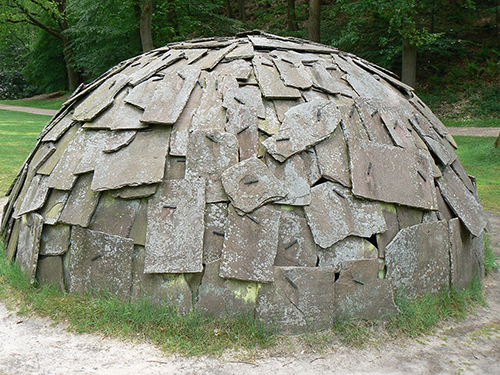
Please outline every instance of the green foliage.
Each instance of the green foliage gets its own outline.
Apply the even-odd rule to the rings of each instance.
[[[500,269],[498,261],[499,259],[498,255],[494,253],[491,247],[491,241],[489,236],[485,236],[485,256],[484,254],[485,261],[485,271],[486,275],[490,274],[494,271]]]

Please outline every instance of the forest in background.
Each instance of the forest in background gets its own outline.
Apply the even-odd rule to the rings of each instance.
[[[243,31],[256,29],[276,34],[320,41],[363,57],[400,75],[408,82],[402,69],[403,64],[416,72],[416,88],[419,94],[441,116],[452,118],[474,117],[483,118],[500,118],[500,53],[499,0],[243,0],[71,0],[1,0],[0,5],[0,99],[28,97],[37,94],[61,90],[70,91],[80,83],[92,80],[120,61],[171,42],[194,38],[216,36],[230,36]]]

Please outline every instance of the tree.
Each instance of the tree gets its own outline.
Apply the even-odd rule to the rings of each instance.
[[[320,30],[321,8],[321,0],[310,0],[309,5],[309,40],[320,43]]]
[[[294,31],[298,31],[298,26],[296,17],[296,13],[295,0],[288,0],[287,3],[287,16],[288,30],[293,32]]]
[[[77,71],[73,68],[73,52],[70,45],[70,41],[65,33],[69,26],[66,11],[66,0],[10,0],[3,2],[2,7],[3,12],[0,13],[0,22],[5,22],[13,24],[20,24],[18,23],[28,24],[43,30],[60,41],[63,49],[70,90],[74,90],[82,81],[81,77]]]
[[[152,33],[152,23],[153,7],[154,5],[152,0],[142,0],[142,4],[140,22],[140,32],[142,48],[143,52],[151,51],[154,47]]]

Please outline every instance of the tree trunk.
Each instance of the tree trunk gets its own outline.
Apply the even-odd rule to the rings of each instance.
[[[68,77],[69,89],[72,93],[83,81],[81,75],[76,71],[72,65],[72,52],[70,47],[69,42],[66,37],[62,36],[61,40],[62,42],[66,68]]]
[[[143,52],[148,52],[154,48],[152,36],[152,24],[153,4],[153,0],[142,0],[142,9],[140,23],[140,32],[142,48]]]
[[[411,42],[407,39],[403,39],[402,65],[402,82],[403,82],[412,87],[414,87],[416,83],[417,59],[417,48],[415,44]]]
[[[289,31],[298,31],[298,27],[296,18],[295,7],[295,0],[288,0],[287,5],[287,15],[288,27]]]
[[[243,0],[238,0],[238,5],[239,19],[244,22],[246,22],[245,2],[244,0]]]
[[[320,43],[320,27],[321,5],[321,0],[310,0],[309,7],[309,40]]]
[[[229,18],[234,18],[233,12],[232,9],[231,2],[230,0],[226,0],[225,3],[226,12],[226,16]]]

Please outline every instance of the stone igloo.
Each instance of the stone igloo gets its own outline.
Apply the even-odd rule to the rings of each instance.
[[[483,275],[483,232],[487,221],[477,195],[474,178],[467,174],[453,150],[458,146],[441,122],[408,86],[398,80],[393,73],[349,53],[308,41],[255,32],[228,38],[213,38],[174,43],[122,62],[91,83],[79,88],[46,126],[9,191],[2,223],[2,234],[8,259],[17,261],[30,278],[59,286],[68,292],[109,291],[128,301],[146,297],[155,303],[166,303],[186,314],[194,310],[213,315],[248,314],[290,332],[329,328],[336,317],[382,318],[399,313],[393,299],[398,292],[414,295],[437,292],[449,286],[464,287],[473,277]]]

